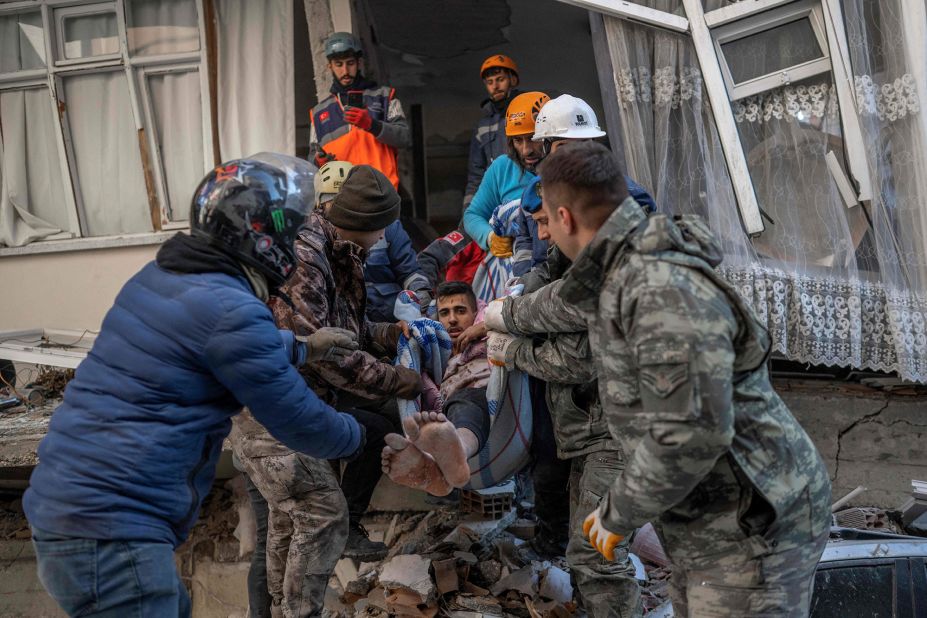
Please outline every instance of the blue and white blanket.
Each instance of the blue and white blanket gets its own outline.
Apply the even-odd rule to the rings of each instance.
[[[514,257],[497,258],[489,251],[475,273],[472,287],[478,299],[488,302],[504,296],[505,284],[511,278],[514,264]],[[496,235],[502,237],[516,237],[519,233],[522,225],[519,223],[520,199],[516,199],[496,207],[488,222]]]
[[[426,397],[438,397],[436,385],[440,384],[451,355],[453,344],[450,336],[440,322],[425,318],[420,318],[407,322],[413,338],[400,337],[395,364],[411,369],[422,374],[426,385]],[[421,396],[413,400],[398,399],[400,418],[406,418],[422,409]]]

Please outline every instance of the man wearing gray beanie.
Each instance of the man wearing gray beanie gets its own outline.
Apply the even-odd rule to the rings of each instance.
[[[360,522],[381,474],[380,457],[385,435],[400,430],[396,397],[410,399],[419,395],[422,389],[421,376],[412,370],[392,365],[399,337],[405,327],[404,323],[370,323],[364,315],[367,301],[364,274],[365,253],[382,237],[385,228],[398,219],[401,199],[387,176],[369,165],[357,165],[349,171],[339,192],[323,215],[317,211],[309,216],[295,243],[297,262],[296,273],[271,302],[275,320],[303,337],[327,326],[337,326],[356,334],[361,348],[345,358],[317,363],[301,372],[310,386],[324,401],[335,402],[365,427],[367,441],[363,454],[346,466],[341,485],[349,509],[340,516],[349,519],[349,533],[345,555],[363,561],[378,560],[386,554],[387,546],[369,540]],[[339,543],[312,543],[304,549],[317,558],[338,549]],[[268,537],[268,548],[274,545]]]

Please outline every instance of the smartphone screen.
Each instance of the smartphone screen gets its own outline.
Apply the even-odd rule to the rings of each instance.
[[[349,107],[364,108],[363,91],[361,90],[351,90],[347,92],[347,97],[346,106]]]

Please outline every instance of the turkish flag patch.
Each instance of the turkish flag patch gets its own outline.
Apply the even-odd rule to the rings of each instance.
[[[328,120],[329,116],[329,112],[328,111],[324,111],[319,114],[319,120],[320,122],[324,122]]]
[[[443,238],[452,244],[456,244],[462,241],[464,238],[463,234],[458,231],[453,231]]]

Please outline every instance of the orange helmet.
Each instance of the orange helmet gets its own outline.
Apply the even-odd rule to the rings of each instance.
[[[488,69],[495,68],[503,68],[513,72],[517,77],[518,73],[518,68],[516,63],[509,57],[501,54],[497,54],[489,57],[482,64],[480,71],[481,79]]]
[[[508,106],[506,113],[505,133],[507,137],[533,134],[535,129],[535,121],[540,110],[550,99],[546,93],[535,91],[521,94],[515,97]]]

